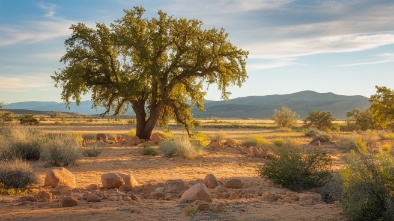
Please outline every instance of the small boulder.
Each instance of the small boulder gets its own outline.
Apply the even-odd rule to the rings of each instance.
[[[42,202],[47,202],[51,200],[52,200],[52,193],[49,192],[45,190],[42,190],[38,192],[35,196],[35,199],[36,197],[37,201]]]
[[[89,202],[101,202],[101,197],[97,196],[99,195],[92,194],[88,194],[86,197],[86,201]]]
[[[124,192],[129,192],[133,190],[133,187],[129,185],[123,184],[125,185],[120,186],[118,190]]]
[[[155,132],[157,133],[153,133],[150,138],[150,139],[153,143],[158,144],[162,139],[163,141],[163,137],[161,133]]]
[[[59,199],[59,206],[62,207],[72,207],[78,205],[78,200],[73,196],[64,196]]]
[[[112,173],[107,173],[102,175],[101,178],[102,184],[104,188],[111,189],[118,188],[124,184],[126,184],[125,183],[122,176],[120,174],[111,172]]]
[[[75,176],[68,170],[63,167],[57,167],[59,168],[54,168],[52,169],[47,171],[46,174],[44,184],[44,186],[49,186],[53,187],[62,186],[67,186],[71,188],[74,188],[75,186]]]
[[[271,202],[277,201],[278,199],[277,195],[267,191],[268,192],[264,192],[261,197],[261,200]]]
[[[124,174],[118,173],[118,175],[120,175],[122,177],[125,184],[126,185],[133,187],[137,187],[139,185],[137,181],[136,180],[133,175],[129,174]]]
[[[241,189],[243,185],[242,181],[239,179],[232,179],[230,180],[225,183],[225,187],[228,188],[237,189]]]
[[[225,149],[225,147],[222,143],[218,142],[211,142],[206,148],[214,150],[220,150]]]
[[[242,145],[238,142],[234,140],[230,139],[226,139],[226,142],[224,144],[231,148],[242,151],[244,151],[244,147],[242,147]]]
[[[208,202],[212,202],[212,199],[210,194],[207,188],[204,184],[200,183],[198,183],[194,185],[189,189],[184,192],[181,197],[180,200],[181,203],[189,203],[198,200],[200,200]]]
[[[85,189],[88,191],[94,191],[99,189],[99,186],[96,184],[92,184],[88,185]]]
[[[217,179],[213,174],[208,174],[204,179],[204,184],[209,188],[217,188],[215,187],[220,186],[220,182]]]
[[[138,136],[134,136],[130,138],[127,140],[127,142],[128,144],[134,146],[132,145],[137,145],[141,143],[142,142],[140,138]]]
[[[306,195],[301,197],[300,198],[300,202],[305,205],[314,205],[321,201],[321,198],[317,196],[313,195]]]
[[[104,133],[98,133],[96,136],[96,140],[98,141],[107,142],[108,138]]]
[[[238,194],[234,192],[231,192],[228,197],[231,201],[232,200],[239,199],[240,198]]]
[[[170,193],[180,193],[185,190],[185,185],[182,179],[178,179],[174,180],[170,180],[166,181],[165,185],[165,192]]]

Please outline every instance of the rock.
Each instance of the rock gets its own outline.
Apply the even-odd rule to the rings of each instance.
[[[158,144],[162,139],[163,141],[163,137],[161,133],[155,132],[157,133],[153,133],[150,138],[150,140],[156,144]]]
[[[231,192],[228,197],[231,201],[232,200],[239,199],[240,198],[238,194],[234,192]]]
[[[225,147],[222,143],[218,142],[212,142],[205,148],[216,150],[220,150],[225,149]]]
[[[185,184],[184,184],[183,180],[179,179],[175,180],[170,180],[166,181],[165,185],[165,192],[170,193],[179,193],[183,192],[185,188]]]
[[[156,200],[163,199],[164,199],[166,195],[165,193],[161,192],[151,192],[149,198],[154,199],[158,199]]]
[[[101,202],[101,197],[97,196],[99,195],[92,194],[88,194],[86,197],[86,201],[89,202]]]
[[[119,175],[123,178],[124,184],[132,187],[136,187],[139,186],[139,185],[135,178],[133,178],[135,177],[129,174],[124,174],[118,173],[118,175]]]
[[[133,189],[133,187],[129,185],[123,184],[125,185],[123,185],[119,187],[119,191],[126,192],[132,191]]]
[[[317,196],[311,195],[306,195],[301,197],[300,198],[300,202],[305,205],[314,205],[318,203],[319,201],[320,203],[321,198]]]
[[[108,137],[103,133],[98,133],[96,136],[96,140],[98,141],[107,142]]]
[[[204,180],[204,184],[209,188],[217,188],[215,187],[220,186],[220,182],[217,179],[213,174],[208,174],[205,178]]]
[[[72,207],[78,205],[78,200],[73,196],[64,196],[59,199],[59,206],[62,207]]]
[[[71,188],[74,188],[75,186],[75,178],[73,174],[68,170],[63,167],[57,167],[59,168],[54,168],[46,172],[45,180],[44,182],[44,186],[49,186],[53,187],[62,186],[67,186]]]
[[[181,197],[180,200],[181,203],[187,203],[192,202],[198,200],[200,200],[208,202],[212,202],[212,199],[210,194],[207,188],[204,184],[200,183],[198,183],[194,185],[189,189],[184,192]]]
[[[96,184],[91,184],[85,188],[87,191],[94,191],[99,189],[99,186]]]
[[[214,191],[218,193],[222,193],[227,192],[227,189],[226,188],[221,186],[216,186],[218,187],[215,187]]]
[[[268,192],[264,192],[261,197],[262,200],[264,201],[273,202],[278,200],[278,199],[277,195],[267,191]]]
[[[142,142],[139,137],[135,136],[134,136],[130,138],[129,138],[127,142],[128,144],[134,146],[132,145],[137,145],[141,143]]]
[[[277,156],[272,152],[268,150],[265,155],[265,158],[270,159],[275,159]]]
[[[48,192],[50,191],[44,190],[42,190],[38,192],[35,196],[36,199],[40,202],[47,202],[51,200],[52,200],[52,193]]]
[[[266,154],[261,148],[253,146],[250,146],[247,150],[246,156],[247,155],[249,157],[253,157],[262,158],[266,156]]]
[[[31,196],[22,196],[17,199],[21,202],[36,202],[39,200],[35,197]]]
[[[231,148],[244,152],[244,147],[238,142],[234,140],[230,139],[226,139],[226,142],[224,144]]]
[[[225,187],[235,189],[241,189],[243,185],[242,181],[239,179],[232,179],[230,180],[225,183]]]
[[[122,176],[121,175],[117,173],[114,173],[110,172],[112,173],[107,173],[102,175],[101,178],[102,184],[104,188],[111,189],[118,188],[124,184],[126,184],[125,183]]]
[[[59,186],[55,187],[55,190],[59,191],[60,195],[71,195],[71,188],[67,186]]]
[[[210,205],[207,202],[198,200],[194,202],[194,207],[199,211],[207,211],[210,209]]]
[[[119,201],[120,199],[120,197],[115,195],[111,195],[113,196],[110,196],[109,195],[108,200],[113,201]]]

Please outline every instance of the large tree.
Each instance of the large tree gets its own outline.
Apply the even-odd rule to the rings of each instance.
[[[370,109],[372,112],[374,118],[377,122],[382,128],[386,128],[389,126],[394,126],[394,91],[386,87],[382,86],[383,87],[377,86],[376,87],[376,94],[372,95],[370,99],[371,104]]]
[[[223,99],[227,99],[230,93],[226,90],[228,86],[233,85],[241,86],[248,76],[245,69],[248,52],[238,48],[229,42],[227,33],[222,29],[202,29],[203,23],[198,20],[172,17],[161,11],[158,12],[158,18],[143,18],[144,8],[135,6],[133,10],[125,10],[125,16],[109,26],[97,22],[95,29],[80,23],[70,26],[74,33],[65,41],[66,53],[60,60],[66,65],[52,76],[57,86],[62,88],[62,99],[68,104],[74,99],[78,105],[81,99],[81,95],[90,93],[94,107],[101,106],[106,107],[106,113],[121,114],[130,105],[135,112],[137,121],[136,135],[143,139],[149,139],[156,122],[164,126],[172,117],[179,123],[185,126],[188,132],[192,121],[191,107],[198,106],[200,110],[204,110],[204,97],[206,93],[204,88],[211,84],[216,83]]]

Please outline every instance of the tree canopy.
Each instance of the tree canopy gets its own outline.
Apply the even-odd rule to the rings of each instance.
[[[294,125],[295,122],[300,118],[298,114],[297,113],[292,111],[290,108],[283,106],[281,109],[281,111],[276,109],[274,111],[273,118],[275,122],[276,123],[281,127],[289,128]]]
[[[81,22],[71,26],[73,33],[65,42],[66,52],[60,61],[64,63],[65,67],[56,71],[52,77],[58,87],[62,88],[62,98],[68,105],[72,99],[79,105],[82,95],[90,93],[94,107],[101,106],[106,107],[106,113],[121,114],[131,105],[136,115],[137,124],[136,133],[141,139],[149,139],[156,122],[165,126],[169,119],[174,119],[188,130],[192,122],[191,107],[196,106],[203,111],[206,92],[204,88],[213,83],[217,84],[223,99],[228,99],[229,93],[226,88],[231,85],[241,86],[247,78],[246,67],[246,60],[248,52],[234,46],[228,39],[228,34],[222,29],[203,29],[201,21],[193,19],[175,18],[161,11],[158,12],[158,18],[144,19],[144,8],[135,6],[133,10],[125,10],[125,16],[109,26],[98,22],[95,28],[91,28]]]
[[[304,123],[306,127],[315,127],[320,130],[326,129],[330,129],[330,128],[332,125],[333,118],[332,117],[331,112],[327,112],[316,110],[315,111],[309,112],[309,113],[308,117],[304,119]]]
[[[382,86],[383,87],[377,86],[376,87],[376,94],[372,95],[370,99],[371,104],[370,109],[372,112],[374,118],[377,122],[382,128],[386,128],[389,126],[394,126],[393,124],[394,120],[394,91],[386,87]]]

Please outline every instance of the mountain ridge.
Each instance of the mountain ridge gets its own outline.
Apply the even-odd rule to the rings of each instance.
[[[369,106],[369,98],[359,95],[339,95],[331,92],[325,93],[320,93],[313,91],[307,90],[288,94],[279,95],[279,94],[259,96],[250,96],[234,98],[227,101],[222,100],[218,101],[206,100],[205,105],[205,111],[199,112],[197,108],[193,108],[192,112],[195,118],[208,118],[212,117],[223,118],[271,118],[275,109],[281,109],[282,106],[286,106],[299,114],[301,118],[305,118],[310,111],[318,110],[323,111],[331,111],[333,118],[342,119],[346,118],[346,112],[350,111],[356,108],[362,110]],[[3,109],[23,109],[41,111],[76,112],[83,114],[99,114],[105,112],[103,107],[92,108],[92,101],[82,101],[78,107],[74,102],[69,105],[70,109],[67,109],[65,103],[49,101],[47,102],[33,101],[19,102],[6,105]],[[134,114],[130,107],[127,114]]]

